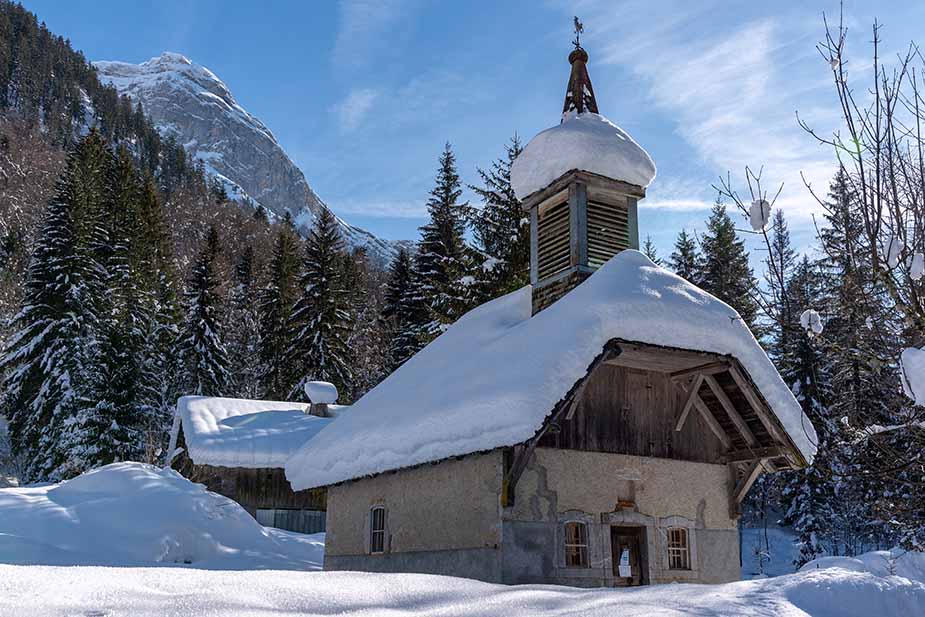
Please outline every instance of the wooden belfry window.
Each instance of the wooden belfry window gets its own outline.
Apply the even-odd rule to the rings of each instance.
[[[568,201],[562,201],[540,212],[538,216],[537,236],[538,278],[542,280],[568,268],[570,264],[570,223]]]
[[[668,561],[669,569],[678,570],[690,570],[690,549],[688,537],[688,530],[684,528],[669,528],[667,532],[668,546]]]
[[[385,535],[386,531],[385,527],[386,513],[385,507],[378,506],[371,509],[370,514],[370,553],[384,553],[385,545]]]
[[[575,522],[565,523],[565,549],[566,565],[569,567],[588,567],[588,551],[587,526],[583,523]]]
[[[628,212],[624,207],[612,206],[590,201],[587,203],[588,265],[592,267],[599,267],[620,251],[629,248],[629,231]]]

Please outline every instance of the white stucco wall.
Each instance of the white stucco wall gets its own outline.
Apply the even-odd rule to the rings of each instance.
[[[474,455],[355,481],[329,488],[327,499],[327,518],[326,555],[362,555],[367,552],[369,511],[372,506],[382,503],[387,509],[388,553],[466,549],[497,548],[500,543],[500,509],[499,500],[502,477],[502,459],[500,449],[486,454]]]

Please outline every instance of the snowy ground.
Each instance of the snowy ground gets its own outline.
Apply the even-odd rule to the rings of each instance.
[[[799,546],[796,542],[796,536],[791,529],[772,526],[767,529],[767,546],[764,539],[764,530],[759,528],[746,528],[742,530],[741,544],[742,548],[742,578],[749,579],[763,576],[777,576],[795,573],[796,569],[794,563],[799,555]],[[768,547],[761,572],[759,570],[756,549]]]
[[[308,536],[262,527],[236,503],[190,482],[175,472],[139,463],[117,463],[86,473],[62,484],[0,489],[0,563],[38,565],[176,566],[188,565],[211,569],[320,569],[323,553],[323,534]]]
[[[169,615],[276,617],[283,615],[402,616],[495,616],[516,617],[555,616],[612,617],[698,615],[708,617],[732,616],[905,617],[925,613],[925,585],[899,577],[881,578],[871,574],[837,569],[822,569],[788,576],[721,585],[665,585],[623,590],[609,589],[587,590],[548,586],[499,586],[462,579],[421,575],[275,571],[236,572],[173,568],[83,568],[0,566],[0,615],[164,616]]]
[[[855,559],[825,558],[810,563],[799,573],[721,585],[666,585],[629,589],[584,590],[550,586],[500,586],[463,579],[415,574],[377,574],[346,572],[317,572],[323,556],[323,534],[308,536],[262,528],[235,503],[207,491],[171,471],[136,463],[113,464],[58,485],[0,489],[0,617],[26,615],[99,617],[185,615],[235,617],[298,615],[332,615],[378,617],[411,615],[532,617],[537,616],[733,616],[902,617],[925,614],[925,554],[871,553]]]

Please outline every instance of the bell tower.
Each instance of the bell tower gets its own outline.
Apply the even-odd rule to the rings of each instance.
[[[573,42],[574,48],[568,58],[571,68],[560,124],[540,133],[529,142],[512,166],[512,185],[525,210],[529,212],[531,229],[531,282],[533,286],[533,314],[539,312],[567,293],[621,250],[639,248],[637,202],[645,197],[646,187],[655,176],[655,166],[648,154],[627,134],[600,114],[587,68],[588,54],[580,45],[581,23],[576,19],[576,38]]]

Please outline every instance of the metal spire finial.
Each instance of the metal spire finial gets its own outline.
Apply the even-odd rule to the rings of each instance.
[[[583,32],[583,24],[577,16],[573,16],[573,20],[576,37],[572,42],[576,49],[581,48],[580,41],[580,36]]]

